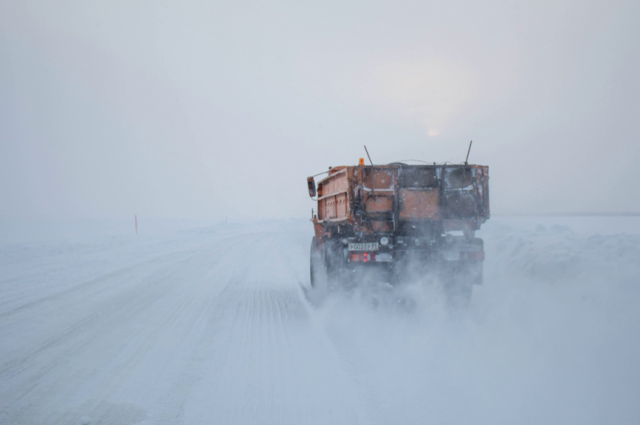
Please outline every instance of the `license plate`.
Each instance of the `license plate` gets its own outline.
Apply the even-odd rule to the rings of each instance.
[[[349,243],[349,248],[348,246],[349,251],[377,251],[379,248],[378,242],[375,242],[371,243]]]

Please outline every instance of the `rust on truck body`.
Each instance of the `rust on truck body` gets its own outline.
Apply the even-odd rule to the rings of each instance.
[[[437,189],[434,188],[420,189],[403,188],[399,190],[400,204],[401,205],[399,215],[400,220],[422,219],[439,220],[439,208],[438,204],[439,196]]]

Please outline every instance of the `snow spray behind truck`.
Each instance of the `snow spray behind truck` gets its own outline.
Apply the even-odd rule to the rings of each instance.
[[[471,294],[473,284],[482,284],[483,240],[475,237],[475,232],[490,216],[488,166],[461,164],[445,164],[411,165],[399,162],[386,165],[365,165],[362,157],[357,166],[341,166],[330,168],[327,177],[316,183],[313,176],[307,179],[309,194],[312,198],[317,196],[317,214],[311,214],[315,233],[311,245],[311,284],[316,288],[321,278],[326,278],[330,287],[347,283],[366,269],[391,272],[392,281],[399,281],[407,267],[418,265],[423,272],[436,272],[441,279],[447,292],[468,300]]]

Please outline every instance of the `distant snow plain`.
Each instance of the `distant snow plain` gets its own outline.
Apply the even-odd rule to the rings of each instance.
[[[309,302],[308,253],[312,230],[307,220],[219,223],[139,219],[139,235],[134,234],[133,220],[0,220],[0,424],[455,424],[640,424],[640,217],[505,217],[493,217],[477,235],[485,239],[485,285],[477,286],[467,309],[451,312],[438,291],[416,279],[393,293],[392,302],[374,303],[360,292],[333,294],[321,305]]]

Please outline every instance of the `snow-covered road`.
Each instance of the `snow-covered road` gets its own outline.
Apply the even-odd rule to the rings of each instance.
[[[628,224],[605,219],[589,226],[579,219],[497,219],[493,219],[483,232],[487,249],[486,284],[477,288],[468,310],[449,313],[435,289],[414,284],[403,290],[401,297],[412,299],[411,309],[386,304],[373,308],[366,296],[338,294],[318,308],[306,300],[311,226],[305,220],[211,226],[138,237],[125,235],[22,241],[15,235],[0,245],[0,424],[425,424],[568,424],[640,424],[640,218],[620,218]]]

